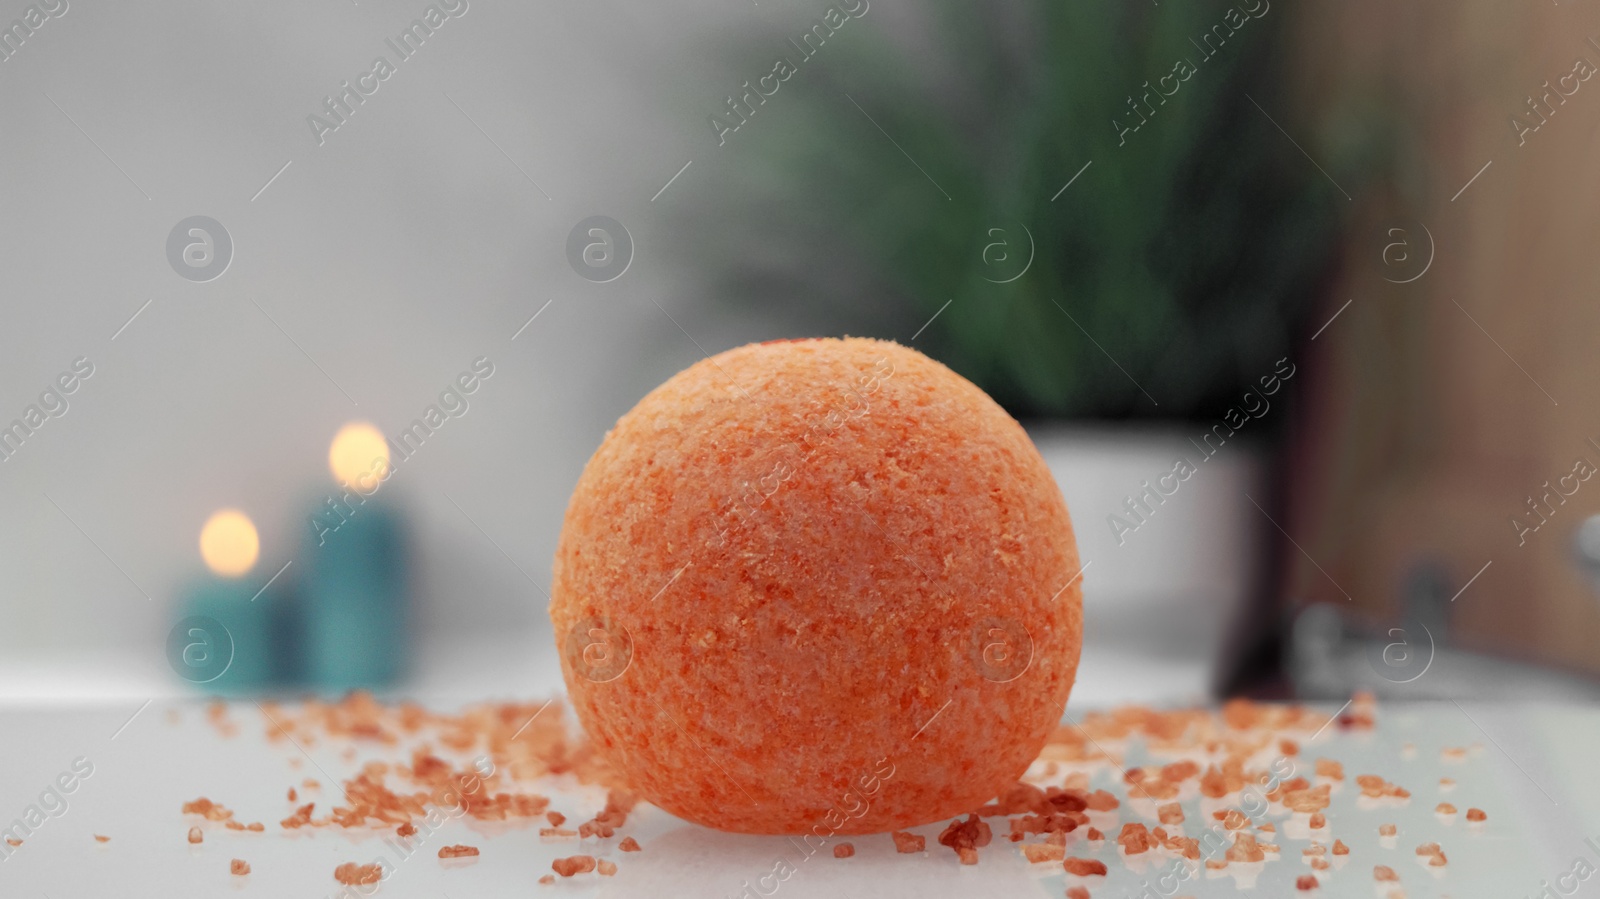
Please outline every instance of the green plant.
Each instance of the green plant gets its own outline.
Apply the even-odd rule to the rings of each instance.
[[[903,341],[950,301],[915,344],[975,381],[1018,416],[1205,417],[1231,404],[1259,370],[1293,351],[1347,201],[1262,111],[1281,108],[1274,48],[1288,9],[1250,2],[1258,18],[1216,4],[1036,2],[1002,8],[943,1],[927,9],[928,36],[912,49],[872,27],[843,29],[717,151],[727,172],[676,233],[718,279],[718,297],[751,298],[792,311],[803,327],[892,337]],[[1196,69],[1136,132],[1118,130],[1140,120],[1128,107],[1184,58]],[[1031,266],[1017,280],[998,284],[996,239],[1025,250],[1029,233],[1035,248]],[[1227,38],[1208,59],[1202,48],[1206,34]],[[782,30],[758,46],[787,49]],[[790,6],[796,34],[812,20]]]

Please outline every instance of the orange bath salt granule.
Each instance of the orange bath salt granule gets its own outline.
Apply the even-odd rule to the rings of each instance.
[[[1457,813],[1457,809],[1453,804],[1447,803],[1439,803],[1436,807],[1435,811],[1439,814],[1448,816],[1452,816]]]
[[[367,885],[378,883],[381,879],[382,873],[381,867],[376,864],[360,864],[353,862],[348,862],[338,866],[334,872],[335,880],[348,886]]]
[[[625,852],[636,852],[641,851],[641,846],[633,837],[629,836],[620,841],[618,845],[619,850]]]
[[[1080,885],[1068,888],[1066,892],[1066,899],[1091,899],[1091,895],[1088,889]]]
[[[563,877],[571,877],[577,874],[595,871],[596,861],[591,855],[575,855],[569,857],[555,859],[552,863],[553,871]]]
[[[537,882],[543,885],[552,885],[555,881],[555,876],[552,874],[547,874],[540,877]]]
[[[480,851],[477,847],[459,844],[441,847],[438,851],[438,858],[445,859],[463,857],[472,857],[480,855]]]
[[[1349,854],[1349,847],[1340,840],[1336,838],[1331,850],[1333,855],[1345,855]]]
[[[1265,851],[1259,847],[1253,834],[1246,831],[1236,832],[1234,844],[1225,852],[1227,861],[1250,862],[1264,861]]]
[[[1312,875],[1302,875],[1297,877],[1296,884],[1297,889],[1303,891],[1310,891],[1318,888],[1319,882],[1316,876]]]
[[[1467,821],[1481,822],[1486,820],[1486,814],[1483,810],[1476,808],[1469,808],[1466,814]]]
[[[1376,865],[1374,868],[1374,877],[1376,881],[1385,882],[1398,882],[1399,877],[1395,870],[1388,866],[1382,865]]]
[[[550,811],[546,813],[546,817],[552,827],[560,827],[566,820],[566,816],[558,811]]]
[[[1380,836],[1394,836],[1397,832],[1397,826],[1391,823],[1390,823],[1380,825],[1379,830]]]
[[[396,829],[396,835],[403,837],[407,837],[417,834],[417,828],[411,822],[407,821],[399,825]]]
[[[922,852],[925,848],[925,837],[907,832],[896,831],[891,834],[897,852],[904,854]]]
[[[1162,824],[1175,824],[1182,823],[1185,819],[1180,803],[1173,802],[1163,805],[1158,808],[1158,817]]]
[[[850,338],[796,340],[738,347],[701,361],[663,383],[616,422],[580,475],[565,514],[553,566],[550,615],[570,701],[597,754],[640,797],[688,821],[726,831],[773,834],[807,834],[820,823],[834,834],[869,834],[933,823],[976,810],[1018,783],[1054,731],[1074,680],[1081,642],[1081,565],[1066,504],[1050,470],[1020,425],[979,388],[938,362],[889,341]],[[952,596],[983,596],[982,604],[949,601]],[[862,670],[891,673],[863,680]]]
[[[1031,863],[1051,862],[1064,860],[1065,854],[1064,845],[1024,843],[1020,847],[1025,858]]]
[[[1327,823],[1324,814],[1320,812],[1316,812],[1311,815],[1308,822],[1309,828],[1315,830],[1325,829]]]
[[[617,865],[610,861],[601,859],[596,861],[596,871],[601,876],[614,876],[617,871]]]
[[[239,859],[232,859],[230,863],[230,874],[237,876],[243,876],[251,873],[251,867],[246,861]]]
[[[840,859],[853,857],[855,853],[854,845],[848,842],[844,842],[834,846],[833,851],[834,857]]]
[[[94,834],[93,836],[96,841],[100,843],[104,843],[109,842],[110,838],[109,836],[105,836],[98,834]]]
[[[197,844],[203,842],[204,836],[203,831],[197,826],[192,826],[187,833],[187,839],[190,844]]]
[[[1067,873],[1082,876],[1105,876],[1109,871],[1103,862],[1097,860],[1074,857],[1070,857],[1063,860],[1064,869]]]

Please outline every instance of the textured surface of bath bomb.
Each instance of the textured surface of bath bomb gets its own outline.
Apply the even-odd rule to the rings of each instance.
[[[1081,644],[1081,577],[1068,511],[1056,483],[1023,429],[980,389],[939,363],[894,343],[862,339],[816,339],[743,346],[698,363],[651,392],[609,432],[581,475],[566,514],[555,561],[551,613],[571,702],[592,740],[631,790],[675,815],[717,829],[757,833],[867,833],[928,823],[971,811],[1016,782],[1059,721],[1074,678]]]

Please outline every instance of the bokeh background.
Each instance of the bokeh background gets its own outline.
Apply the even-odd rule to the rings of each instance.
[[[1600,441],[1595,266],[1600,17],[1586,2],[963,4],[860,1],[831,18],[802,0],[576,4],[442,3],[402,54],[397,43],[430,4],[380,0],[224,4],[15,3],[0,8],[1,184],[0,424],[21,421],[0,468],[0,697],[44,704],[186,692],[168,653],[174,624],[217,599],[199,549],[202,526],[223,508],[249,517],[260,548],[229,588],[281,612],[377,569],[390,585],[367,599],[399,626],[375,639],[313,621],[283,657],[329,652],[380,658],[382,675],[261,680],[260,690],[329,689],[365,680],[408,694],[517,695],[555,683],[555,642],[545,612],[551,560],[570,488],[611,422],[672,372],[748,340],[850,333],[907,342],[976,381],[1030,428],[1068,498],[1083,554],[1088,641],[1076,703],[1192,701],[1230,694],[1332,698],[1362,687],[1400,696],[1591,697],[1600,692],[1592,514],[1600,510]],[[351,421],[400,435],[476,364],[493,370],[362,509],[400,528],[356,561],[319,562],[312,511],[333,493],[329,443]],[[168,245],[178,223],[203,215],[228,235],[222,274],[204,281]],[[1182,460],[1195,472],[1149,514],[1128,503]],[[93,371],[57,400],[40,396],[76,365]],[[350,85],[372,92],[334,116]]]

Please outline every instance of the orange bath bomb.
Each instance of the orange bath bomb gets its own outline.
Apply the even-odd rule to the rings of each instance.
[[[813,339],[743,346],[698,363],[651,392],[610,431],[582,473],[565,516],[554,565],[551,614],[571,702],[595,746],[631,790],[673,814],[712,828],[749,833],[857,834],[902,829],[968,813],[1017,782],[1059,721],[1073,682],[1081,645],[1081,574],[1068,511],[1050,472],[1022,428],[981,390],[943,365],[895,343],[863,339]]]

